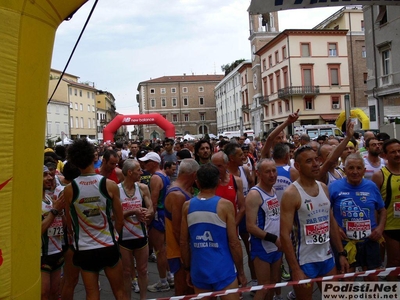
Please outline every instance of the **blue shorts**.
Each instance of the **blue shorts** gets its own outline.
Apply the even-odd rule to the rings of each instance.
[[[309,263],[300,266],[300,267],[306,276],[310,278],[315,278],[319,277],[324,276],[330,272],[335,266],[335,262],[333,258],[333,257],[321,262]]]
[[[180,258],[172,258],[167,260],[168,261],[169,269],[170,267],[170,272],[174,274],[179,271],[182,265]]]
[[[165,213],[164,209],[159,209],[157,208],[155,216],[149,226],[150,229],[154,228],[161,232],[165,232]]]
[[[283,254],[282,253],[281,251],[276,251],[268,253],[264,251],[262,252],[255,252],[251,251],[251,260],[253,260],[257,257],[261,260],[270,264],[272,264],[281,259]]]
[[[246,222],[246,217],[245,214],[239,224],[238,229],[239,227],[239,234],[243,233],[247,233]]]
[[[223,290],[228,286],[234,282],[234,280],[236,280],[237,275],[235,272],[233,275],[223,280],[213,283],[206,283],[199,281],[193,277],[191,277],[193,285],[197,288],[200,289],[214,291],[218,291]]]

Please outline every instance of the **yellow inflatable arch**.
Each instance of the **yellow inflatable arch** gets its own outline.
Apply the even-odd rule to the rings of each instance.
[[[56,30],[62,21],[84,4],[87,0],[0,0],[0,97],[1,101],[0,112],[0,164],[1,168],[0,177],[0,299],[39,299],[41,287],[40,280],[40,223],[42,183],[43,147],[49,77],[53,45]]]
[[[366,130],[370,129],[370,121],[368,116],[360,109],[354,109],[350,111],[350,118],[357,118],[361,122],[363,131],[364,130]],[[346,119],[346,115],[345,111],[342,111],[339,115],[335,123],[338,128],[341,128]]]

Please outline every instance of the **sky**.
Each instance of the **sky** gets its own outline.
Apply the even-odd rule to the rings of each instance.
[[[250,59],[249,27],[248,14],[249,0],[113,0],[99,0],[96,7],[66,72],[80,77],[80,82],[94,82],[96,89],[110,91],[116,100],[117,111],[122,114],[138,114],[136,98],[138,84],[143,81],[169,75],[193,74],[197,75],[212,74],[223,74],[220,66],[233,62],[238,59]],[[74,14],[70,21],[64,21],[57,29],[52,60],[52,68],[62,71],[91,10],[95,1],[90,0]],[[313,27],[337,11],[340,7],[321,8],[279,11],[279,31],[287,29],[305,29]]]

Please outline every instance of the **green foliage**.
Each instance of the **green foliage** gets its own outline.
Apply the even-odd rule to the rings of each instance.
[[[224,74],[227,75],[232,71],[239,65],[244,61],[246,60],[244,59],[240,59],[228,64],[222,65],[221,68],[222,71],[226,73]]]

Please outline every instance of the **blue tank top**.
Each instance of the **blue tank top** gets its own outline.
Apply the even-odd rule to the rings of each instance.
[[[229,245],[226,227],[226,223],[221,220],[217,214],[217,205],[221,198],[215,195],[214,197],[207,199],[195,197],[190,200],[187,218],[190,237],[191,257],[191,276],[195,276],[205,283],[217,283],[237,273],[236,270]]]
[[[159,172],[156,172],[153,174],[157,175],[162,179],[163,183],[163,187],[160,191],[159,197],[157,202],[157,206],[156,209],[159,209],[164,210],[165,207],[164,204],[165,199],[167,190],[170,184],[170,180],[169,177]]]
[[[278,166],[276,167],[277,171],[277,178],[276,182],[273,187],[274,187],[276,195],[277,195],[279,201],[281,201],[283,193],[289,186],[292,182],[290,174],[290,168],[292,168],[288,165],[284,165],[286,166]]]

